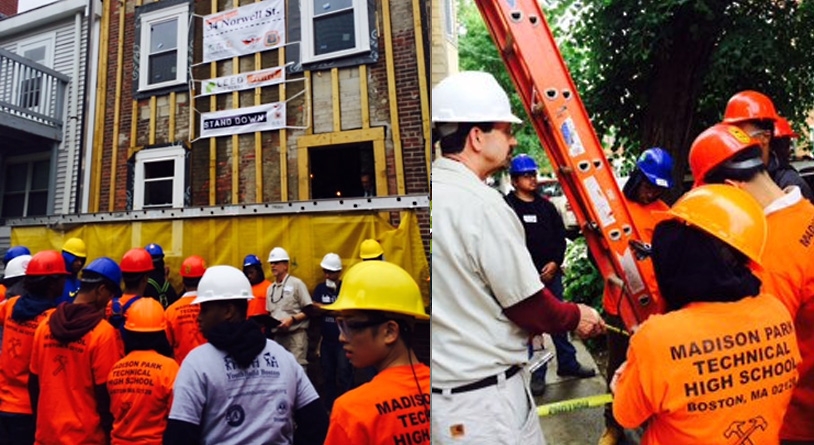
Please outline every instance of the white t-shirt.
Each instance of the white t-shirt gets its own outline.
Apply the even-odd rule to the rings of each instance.
[[[240,369],[229,355],[207,343],[192,350],[182,363],[174,384],[174,398],[169,418],[201,425],[201,439],[203,444],[218,444],[261,443],[288,444],[293,443],[294,431],[294,412],[317,399],[318,395],[302,368],[291,354],[273,341],[267,340],[265,348],[246,369]]]
[[[313,304],[311,297],[303,281],[296,277],[287,274],[281,283],[274,282],[268,287],[266,297],[266,307],[272,317],[281,321],[286,318],[301,312],[304,307]],[[309,324],[307,317],[304,321],[296,322],[288,329],[289,333],[302,328],[307,328]]]
[[[490,188],[462,163],[440,157],[432,166],[433,220],[432,279],[433,310],[431,319],[432,337],[432,387],[449,388],[473,382],[502,372],[513,365],[521,365],[527,361],[527,333],[508,319],[502,310],[518,303],[541,290],[543,286],[526,246],[523,228],[516,215],[497,191]]]

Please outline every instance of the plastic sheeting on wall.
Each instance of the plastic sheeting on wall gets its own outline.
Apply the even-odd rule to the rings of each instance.
[[[60,250],[65,240],[72,237],[83,238],[88,248],[88,262],[98,257],[107,256],[119,261],[129,248],[155,243],[161,245],[165,253],[165,264],[170,267],[170,282],[179,291],[182,287],[179,271],[182,260],[191,255],[201,255],[210,266],[224,264],[242,268],[243,257],[254,253],[263,261],[266,278],[273,281],[267,260],[269,251],[276,246],[285,247],[291,258],[290,273],[302,279],[311,291],[324,278],[320,265],[323,256],[330,251],[341,256],[344,270],[360,261],[359,248],[364,239],[373,238],[380,242],[384,250],[385,260],[401,266],[411,274],[418,283],[426,306],[430,306],[429,267],[424,251],[416,215],[411,211],[402,211],[400,227],[394,228],[380,213],[362,214],[317,214],[244,217],[220,217],[163,221],[88,224],[64,230],[58,230],[41,226],[12,228],[12,245],[25,245],[35,252],[49,249]]]

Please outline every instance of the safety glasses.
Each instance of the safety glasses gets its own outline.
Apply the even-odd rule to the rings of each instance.
[[[363,321],[349,320],[343,317],[336,317],[335,319],[341,334],[346,337],[350,337],[351,335],[360,331],[366,328],[380,325],[386,323],[388,319],[367,320]]]

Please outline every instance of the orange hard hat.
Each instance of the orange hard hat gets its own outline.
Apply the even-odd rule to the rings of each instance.
[[[25,272],[25,276],[67,275],[68,275],[64,259],[60,252],[52,250],[46,250],[36,253],[31,259]]]
[[[750,194],[733,186],[718,184],[710,184],[692,189],[680,198],[667,213],[667,219],[673,218],[678,219],[698,228],[729,245],[743,254],[756,264],[760,265],[767,234],[767,221],[762,207]]]
[[[127,311],[126,316],[125,329],[133,332],[155,332],[164,331],[166,327],[166,323],[164,315],[164,308],[157,300],[147,297],[140,297]]]
[[[775,121],[778,116],[775,108],[770,98],[759,92],[747,90],[738,93],[731,97],[727,105],[724,116],[723,122],[732,124],[752,120],[766,120]]]
[[[745,149],[759,146],[759,142],[753,139],[738,127],[724,123],[719,123],[703,131],[695,140],[690,148],[689,159],[690,168],[695,180],[695,186],[703,185],[706,175],[723,163]]]
[[[152,271],[154,267],[151,256],[147,250],[139,247],[131,249],[125,253],[120,263],[120,268],[123,273],[140,273]]]
[[[196,255],[192,255],[184,260],[182,263],[180,273],[181,276],[187,278],[198,278],[202,277],[206,269],[206,265],[205,260],[201,257]]]
[[[773,138],[799,138],[799,136],[792,128],[788,120],[785,118],[779,116],[775,124]]]

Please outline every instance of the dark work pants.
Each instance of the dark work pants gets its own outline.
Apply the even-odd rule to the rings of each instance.
[[[325,405],[330,410],[336,398],[349,390],[353,380],[353,370],[349,361],[345,354],[342,343],[332,343],[323,341],[321,345],[320,358],[323,374],[325,381]]]
[[[608,331],[606,335],[608,351],[608,368],[606,374],[606,379],[608,387],[608,391],[610,392],[609,386],[615,372],[626,359],[626,355],[629,344],[629,337]],[[606,404],[604,414],[606,427],[614,427],[619,429],[623,429],[618,423],[613,416],[612,404]],[[606,314],[605,318],[606,324],[625,330],[627,329],[622,321],[621,317]]]
[[[33,415],[27,414],[8,413],[0,412],[0,444],[5,445],[30,445],[34,443],[35,435],[35,419]]]

